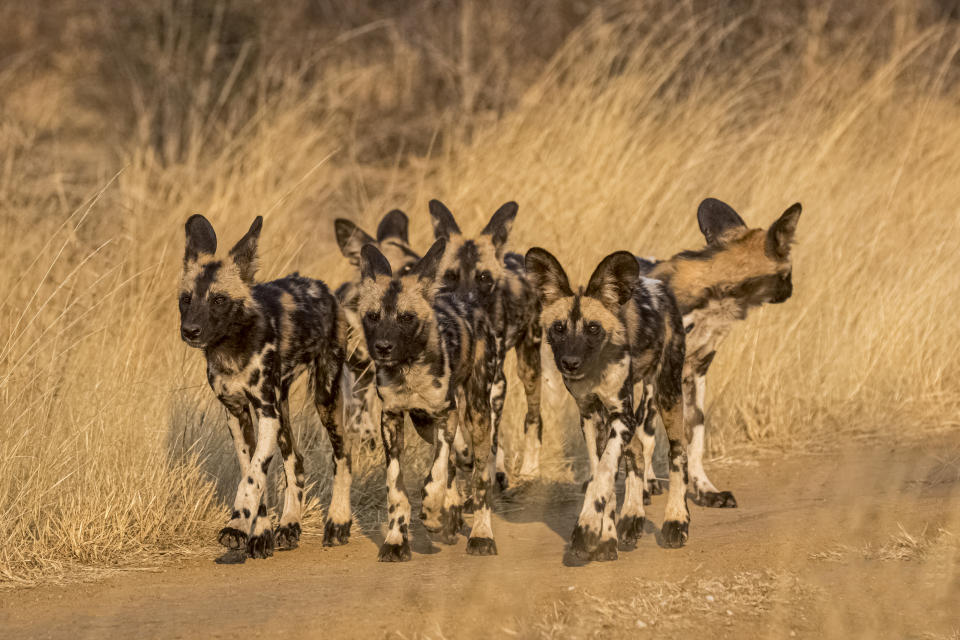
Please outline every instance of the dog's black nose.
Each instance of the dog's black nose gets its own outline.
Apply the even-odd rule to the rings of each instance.
[[[576,373],[580,368],[582,364],[582,358],[575,356],[563,356],[561,359],[561,368],[564,373]]]
[[[201,331],[200,326],[196,325],[182,325],[181,329],[181,333],[183,338],[189,340],[195,340],[199,338]]]
[[[394,346],[391,342],[385,341],[379,341],[375,343],[374,348],[377,356],[383,358],[388,357],[392,352]]]

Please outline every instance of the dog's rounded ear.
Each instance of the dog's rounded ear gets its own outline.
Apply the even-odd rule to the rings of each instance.
[[[494,214],[489,222],[480,234],[490,235],[498,257],[502,257],[503,248],[507,241],[509,234],[518,211],[518,206],[516,202],[510,201],[501,206]]]
[[[619,251],[606,256],[596,268],[591,276],[584,294],[599,300],[609,309],[616,310],[630,298],[639,278],[640,266],[636,257],[631,253],[624,251]]]
[[[533,285],[539,296],[542,304],[545,307],[562,298],[573,296],[573,292],[570,286],[568,277],[557,259],[547,251],[539,247],[533,247],[526,253],[524,262],[526,275],[528,279]]]
[[[257,255],[258,241],[262,226],[263,220],[262,216],[257,216],[248,231],[240,241],[230,250],[229,254],[240,271],[241,278],[244,282],[253,283],[258,264]]]
[[[733,227],[746,227],[746,224],[733,208],[718,199],[712,198],[707,198],[699,205],[697,216],[700,229],[709,244],[715,243],[722,234]]]
[[[802,208],[800,203],[795,203],[784,212],[771,226],[768,230],[766,240],[766,252],[769,257],[779,260],[784,260],[789,257],[791,245],[794,241],[795,234]]]
[[[343,218],[337,218],[334,222],[336,238],[339,247],[343,255],[355,266],[359,265],[361,248],[367,244],[374,243],[376,240],[367,234],[351,221]]]
[[[392,271],[389,262],[374,244],[365,244],[360,251],[360,262],[361,278],[374,280],[379,276],[383,276],[392,277]]]
[[[434,231],[435,238],[449,240],[451,236],[462,234],[450,210],[439,200],[434,199],[429,202],[429,210]]]
[[[411,273],[417,275],[420,280],[425,281],[432,282],[436,279],[438,268],[446,246],[446,240],[442,238],[436,240],[427,252],[411,269]]]
[[[185,233],[186,237],[184,263],[195,261],[202,254],[212,255],[216,253],[217,243],[217,237],[211,224],[203,215],[195,214],[188,218],[185,224]]]
[[[379,225],[376,234],[377,241],[380,242],[388,238],[398,239],[405,244],[409,244],[408,235],[408,217],[404,212],[398,209],[393,209],[384,216]]]

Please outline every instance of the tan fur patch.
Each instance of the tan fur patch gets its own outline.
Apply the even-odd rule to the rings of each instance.
[[[369,312],[376,312],[380,310],[382,305],[382,299],[391,281],[390,276],[382,275],[373,280],[366,278],[362,279],[358,288],[358,313],[361,317]]]
[[[504,269],[503,273],[505,278],[510,296],[516,299],[520,298],[527,293],[521,276],[512,271]]]
[[[627,335],[623,322],[598,300],[583,295],[580,300],[580,310],[581,318],[576,327],[568,327],[568,330],[581,331],[588,322],[597,322],[602,326],[610,341],[620,346],[627,343]],[[545,307],[541,314],[541,323],[544,328],[548,329],[555,321],[568,322],[573,309],[574,296],[567,296]]]
[[[562,298],[547,306],[542,310],[541,317],[541,322],[544,328],[549,328],[555,322],[559,320],[565,322],[569,317],[572,307],[574,299],[572,296]]]
[[[505,270],[502,260],[498,257],[490,235],[480,235],[472,240],[477,249],[478,259],[475,269],[477,273],[485,270],[490,272],[492,278],[496,283],[503,277]],[[460,265],[457,257],[464,245],[469,240],[460,235],[453,235],[447,242],[438,269],[438,278],[441,278],[446,271],[452,270],[460,272]]]
[[[598,322],[607,333],[607,339],[614,344],[619,345],[627,344],[627,336],[623,322],[598,300],[584,295],[581,299],[581,313],[582,317],[581,324],[585,326],[588,322]]]
[[[477,271],[489,270],[494,281],[499,281],[502,277],[505,269],[502,261],[498,256],[490,235],[481,235],[475,241],[479,255],[479,259],[477,265]]]
[[[442,278],[443,274],[448,270],[453,269],[459,271],[458,265],[455,264],[457,254],[463,246],[465,239],[460,235],[452,235],[447,240],[437,270],[438,278]]]
[[[193,291],[197,279],[207,265],[213,262],[219,261],[223,264],[217,274],[217,278],[210,286],[209,295],[222,294],[236,300],[248,300],[250,296],[250,287],[242,280],[239,270],[231,258],[227,257],[219,257],[209,254],[201,254],[197,259],[185,265],[181,280],[181,291],[186,292]]]
[[[426,319],[431,317],[433,313],[431,302],[434,296],[432,283],[425,283],[413,274],[400,278],[402,287],[397,300],[397,309],[399,313],[407,312],[414,313],[419,319]]]
[[[789,262],[780,263],[770,258],[766,253],[766,231],[762,229],[731,229],[720,237],[721,248],[709,260],[689,259],[678,257],[658,264],[649,277],[660,279],[670,275],[670,284],[681,308],[694,304],[706,288],[732,286],[751,278],[783,272],[789,269]]]
[[[382,242],[375,244],[387,260],[395,274],[401,271],[405,267],[418,261],[411,256],[409,250],[405,251],[399,240],[393,239],[389,239]]]
[[[181,278],[180,287],[181,293],[188,293],[193,291],[195,287],[195,282],[201,271],[201,261],[208,256],[206,254],[201,256],[199,260],[187,262],[184,266]]]
[[[289,353],[290,340],[293,327],[292,315],[297,307],[296,301],[291,294],[287,292],[283,292],[280,298],[280,302],[284,312],[280,329],[280,353]]]

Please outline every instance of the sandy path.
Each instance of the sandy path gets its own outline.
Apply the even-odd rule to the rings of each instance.
[[[463,537],[456,546],[427,548],[425,531],[415,529],[414,561],[397,566],[375,563],[378,535],[356,534],[348,546],[324,550],[316,537],[307,537],[300,549],[238,566],[220,566],[205,558],[155,573],[122,574],[94,585],[25,589],[0,595],[0,638],[64,638],[145,637],[168,638],[260,637],[382,637],[397,633],[407,637],[531,637],[545,618],[562,618],[556,636],[743,637],[960,637],[960,556],[958,539],[936,533],[939,527],[960,535],[960,436],[940,437],[921,446],[849,449],[823,456],[766,457],[758,463],[717,469],[715,482],[734,491],[741,505],[737,510],[711,510],[692,506],[691,542],[682,550],[659,548],[653,526],[633,551],[621,552],[619,561],[571,568],[562,564],[566,539],[580,505],[549,498],[548,493],[569,495],[570,489],[529,491],[502,505],[494,524],[500,553],[496,558],[466,557]],[[620,605],[611,617],[601,613],[605,599],[632,597],[642,578],[646,591],[683,582],[693,604],[679,617],[638,607],[635,618],[657,626],[626,625],[635,611]],[[878,554],[901,528],[931,541],[925,558],[883,559]],[[771,570],[794,581],[801,588],[775,590],[752,604],[751,579]],[[739,577],[748,585],[742,594],[720,590],[716,603],[703,601],[694,583],[707,579],[730,585]],[[665,497],[657,497],[647,514],[658,527]]]

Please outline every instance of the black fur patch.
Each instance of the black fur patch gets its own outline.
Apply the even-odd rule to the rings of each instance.
[[[701,377],[706,375],[715,355],[716,351],[711,351],[697,364],[696,374]]]
[[[493,556],[498,554],[496,543],[492,538],[480,537],[469,538],[467,542],[467,546],[466,550],[468,555],[481,556]]]
[[[323,541],[323,546],[336,546],[348,544],[352,522],[336,523],[329,519],[325,523]]]
[[[408,540],[404,539],[401,544],[392,544],[384,543],[380,548],[378,555],[378,561],[383,562],[402,562],[409,561],[412,556]]]

